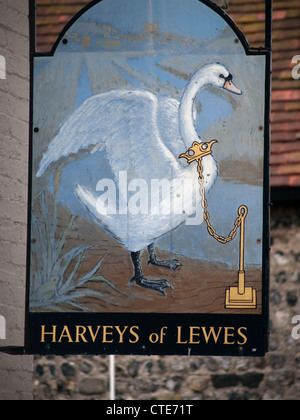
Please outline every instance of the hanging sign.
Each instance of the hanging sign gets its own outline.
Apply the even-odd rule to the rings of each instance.
[[[93,2],[74,18],[62,33],[50,54],[32,54],[32,132],[30,230],[26,348],[28,352],[43,354],[82,354],[242,355],[261,356],[267,351],[268,218],[268,166],[270,70],[270,52],[265,50],[250,50],[243,35],[224,12],[208,0],[105,0]]]

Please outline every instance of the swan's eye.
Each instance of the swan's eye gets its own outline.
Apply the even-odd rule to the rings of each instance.
[[[226,77],[222,74],[221,73],[219,77],[225,80],[225,82],[230,82],[234,79],[233,78],[232,74],[230,74]]]

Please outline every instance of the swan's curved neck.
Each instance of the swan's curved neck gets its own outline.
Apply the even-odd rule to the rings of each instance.
[[[199,141],[199,135],[196,130],[195,125],[193,114],[193,108],[196,97],[200,90],[209,83],[207,77],[204,72],[200,70],[194,75],[188,84],[182,98],[179,111],[179,119],[181,134],[186,146],[190,147],[193,141]]]

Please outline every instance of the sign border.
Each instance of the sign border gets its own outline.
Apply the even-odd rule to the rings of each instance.
[[[121,320],[124,325],[129,325],[128,321],[132,314],[90,313],[64,313],[62,318],[62,313],[29,313],[31,225],[32,199],[32,161],[33,113],[33,93],[34,61],[35,57],[53,57],[69,28],[87,11],[103,0],[94,0],[77,13],[65,27],[60,34],[52,49],[49,53],[36,53],[36,37],[35,0],[29,0],[30,10],[30,120],[29,127],[30,133],[29,156],[28,209],[28,228],[26,298],[25,331],[25,347],[21,353],[30,354],[95,354],[178,355],[245,356],[264,356],[268,349],[269,319],[269,307],[268,298],[270,271],[270,177],[269,171],[270,161],[270,123],[271,101],[271,56],[272,34],[272,0],[265,0],[266,12],[266,38],[265,47],[257,49],[250,47],[244,35],[227,13],[209,0],[198,0],[210,8],[223,18],[236,34],[238,40],[243,46],[246,56],[256,55],[266,57],[265,110],[264,143],[264,156],[263,241],[263,267],[262,315],[224,314],[220,315],[200,314],[136,314],[140,325],[146,326],[145,330],[141,333],[142,339],[135,347],[132,342],[130,346],[110,343],[104,346],[92,346],[87,349],[83,344],[64,345],[63,341],[68,341],[68,336],[59,343],[41,343],[33,342],[32,338],[38,339],[41,332],[40,326],[62,325],[58,318],[69,319],[73,326],[85,323],[91,325],[119,325]],[[149,345],[149,334],[158,334],[158,332],[150,331],[154,320],[163,328],[162,321],[171,318],[177,327],[188,327],[187,320],[196,327],[212,327],[239,328],[249,326],[251,336],[256,343],[258,338],[264,346],[242,346],[238,344],[239,340],[235,340],[235,344],[215,348],[211,345],[205,346],[192,344],[180,345],[173,342],[172,348],[169,344]],[[38,317],[41,322],[36,322]],[[252,323],[256,328],[251,328]]]

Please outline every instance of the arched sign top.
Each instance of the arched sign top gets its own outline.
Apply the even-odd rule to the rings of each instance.
[[[120,0],[97,0],[92,2],[76,14],[63,30],[52,48],[51,56],[58,52],[79,52],[83,50],[87,52],[106,51],[119,51],[130,46],[125,44],[134,44],[135,49],[141,48],[142,43],[148,42],[152,49],[172,48],[175,34],[176,38],[181,37],[181,45],[185,48],[189,47],[196,52],[203,54],[207,53],[207,45],[215,49],[216,53],[231,54],[244,53],[249,54],[249,45],[245,37],[228,14],[216,5],[208,0],[132,0],[128,1]]]

